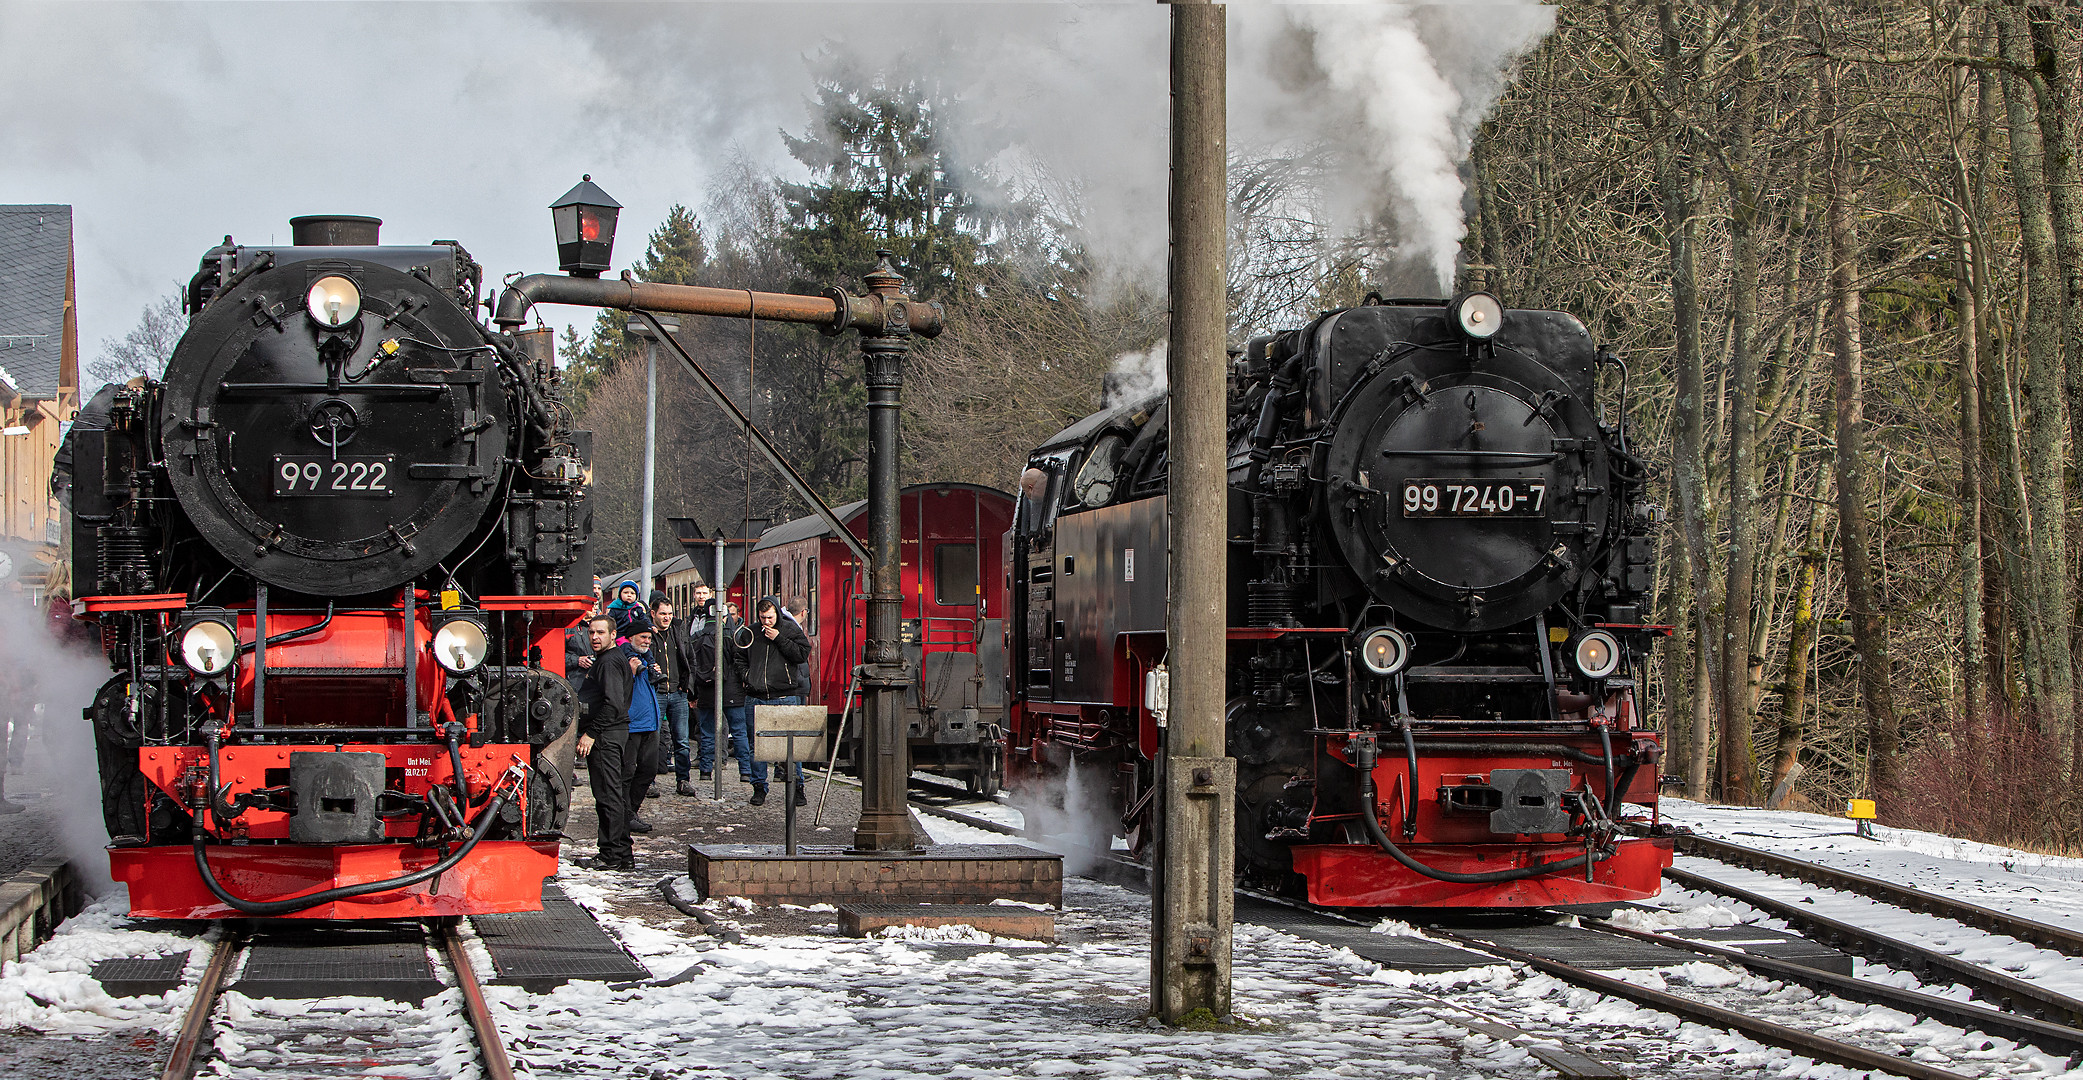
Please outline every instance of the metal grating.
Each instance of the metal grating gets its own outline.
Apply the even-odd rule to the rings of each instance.
[[[1348,948],[1360,957],[1394,969],[1418,972],[1460,971],[1500,963],[1496,958],[1435,941],[1374,933],[1364,927],[1327,921],[1321,916],[1273,904],[1239,899],[1233,908],[1236,921],[1270,928],[1334,948]]]
[[[253,997],[303,999],[337,996],[370,996],[402,1001],[420,1001],[440,990],[422,935],[415,930],[366,929],[329,930],[322,936],[294,929],[268,931],[251,944],[240,979],[228,989]]]
[[[1641,968],[1679,965],[1707,960],[1700,955],[1652,943],[1555,924],[1529,926],[1468,928],[1458,932],[1469,938],[1525,952],[1547,959],[1589,969]]]
[[[111,997],[157,996],[180,987],[190,951],[153,957],[126,957],[103,960],[93,964],[92,975]]]
[[[599,926],[587,911],[568,899],[552,884],[545,884],[544,911],[475,916],[470,922],[489,953],[495,970],[494,984],[518,985],[537,993],[573,980],[648,981],[652,974]]]

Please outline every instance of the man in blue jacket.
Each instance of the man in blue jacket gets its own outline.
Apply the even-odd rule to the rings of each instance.
[[[664,685],[667,677],[657,657],[652,654],[654,626],[642,608],[636,608],[623,626],[622,652],[640,664],[634,679],[629,707],[627,782],[628,829],[634,833],[649,833],[654,827],[638,816],[638,810],[658,772],[658,745],[661,722],[665,715],[664,702],[659,687]]]

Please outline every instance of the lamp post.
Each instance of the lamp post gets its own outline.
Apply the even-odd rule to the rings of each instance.
[[[630,319],[626,329],[643,340],[647,368],[646,417],[639,529],[640,573],[644,580],[645,601],[647,605],[652,586],[656,436],[657,386],[656,352],[658,341],[649,323],[641,319]],[[661,329],[668,335],[677,333],[679,326],[678,320],[665,315],[657,320]]]
[[[872,581],[863,685],[863,809],[853,849],[865,853],[899,854],[917,850],[904,795],[909,758],[902,704],[905,671],[900,642],[899,519],[896,435],[903,362],[913,337],[937,337],[943,326],[942,307],[910,298],[886,251],[865,277],[866,295],[853,295],[834,287],[814,296],[604,279],[618,205],[587,178],[551,208],[558,228],[560,265],[571,276],[529,275],[510,282],[499,297],[492,321],[509,334],[522,323],[534,303],[558,303],[651,313],[665,312],[813,325],[831,334],[858,330],[869,400],[868,507],[870,542],[865,551]],[[697,379],[707,378],[685,349],[669,337],[664,342]],[[801,480],[762,439],[761,449],[793,485]],[[843,541],[854,537],[825,507],[820,512]],[[808,502],[822,506],[807,484],[800,484]]]

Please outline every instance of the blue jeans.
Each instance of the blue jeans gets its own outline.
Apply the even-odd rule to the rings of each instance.
[[[674,692],[659,695],[665,718],[661,728],[659,773],[669,767],[681,782],[687,781],[690,775],[689,734],[689,703],[686,693]]]
[[[754,763],[751,759],[750,743],[747,734],[747,720],[745,708],[741,705],[725,705],[724,712],[731,745],[728,750],[738,761],[741,777],[748,781],[752,780]],[[716,760],[714,709],[706,702],[698,703],[698,744],[699,768],[704,772],[711,771]]]
[[[760,698],[748,697],[746,701],[746,714],[749,718],[753,705],[803,705],[803,697],[798,695],[770,698]],[[766,783],[767,775],[767,762],[757,762],[754,766],[754,781],[757,785]],[[796,761],[793,765],[793,783],[800,785],[803,781],[802,764]]]

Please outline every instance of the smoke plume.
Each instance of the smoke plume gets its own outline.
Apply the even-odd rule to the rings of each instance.
[[[1105,378],[1103,407],[1110,409],[1145,397],[1166,387],[1168,344],[1161,341],[1147,351],[1125,353],[1117,357]]]
[[[90,644],[58,639],[41,611],[26,604],[17,594],[0,599],[0,634],[10,645],[4,716],[0,716],[0,738],[6,738],[10,720],[14,727],[7,763],[15,773],[7,779],[8,797],[31,807],[31,812],[55,821],[64,856],[72,860],[90,892],[103,892],[109,887],[107,845],[109,840],[101,807],[99,773],[93,727],[81,714],[112,673],[102,654]]]

